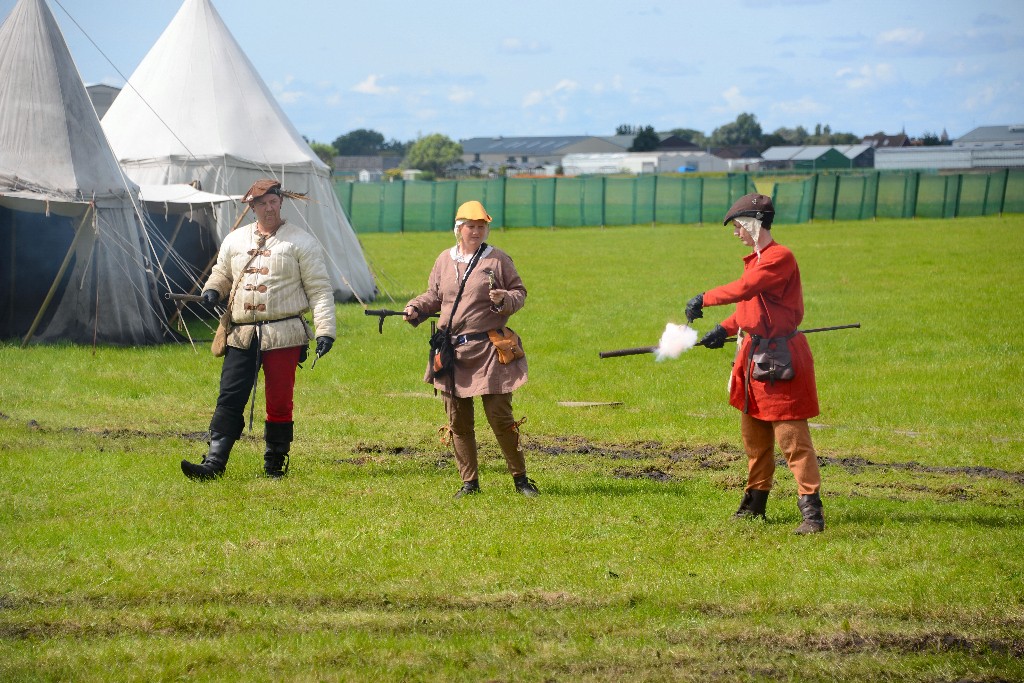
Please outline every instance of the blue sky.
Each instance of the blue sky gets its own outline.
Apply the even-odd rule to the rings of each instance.
[[[369,128],[403,141],[436,132],[452,137],[589,134],[610,136],[620,123],[652,125],[657,129],[690,128],[708,133],[744,112],[754,113],[764,130],[829,123],[833,130],[858,134],[946,132],[954,138],[980,125],[1024,123],[1024,1],[1018,0],[717,0],[709,3],[684,0],[520,0],[516,2],[463,1],[212,0],[216,8],[302,135],[325,143],[355,128]],[[178,0],[48,0],[86,83],[124,83],[180,7]],[[17,0],[0,0],[0,16],[6,17]]]

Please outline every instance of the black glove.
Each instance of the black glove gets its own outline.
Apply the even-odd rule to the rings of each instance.
[[[211,305],[215,304],[221,299],[220,293],[216,290],[210,289],[202,292],[202,297],[205,303]]]
[[[329,352],[333,345],[334,341],[335,340],[327,336],[320,336],[316,338],[316,350],[315,352],[317,357],[321,357]]]
[[[705,334],[698,344],[710,349],[718,349],[723,347],[727,338],[728,334],[724,327],[720,325],[716,325],[712,330]]]
[[[686,305],[685,310],[686,317],[689,323],[692,323],[694,319],[702,318],[703,314],[702,310],[703,306],[703,293],[701,293],[689,300]]]

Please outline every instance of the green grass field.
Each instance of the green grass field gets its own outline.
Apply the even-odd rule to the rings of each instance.
[[[527,305],[512,321],[530,357],[530,381],[514,396],[530,470],[543,495],[533,501],[515,495],[492,436],[479,415],[483,495],[453,501],[459,477],[438,437],[444,410],[422,379],[428,332],[388,319],[382,336],[357,304],[339,306],[339,338],[331,354],[299,372],[291,475],[278,483],[261,478],[261,427],[235,447],[224,479],[206,484],[188,482],[177,467],[181,457],[200,458],[221,368],[203,345],[132,349],[0,344],[0,469],[0,680],[691,681],[1004,681],[1024,679],[1024,435],[1023,306],[1024,215],[995,218],[806,224],[773,231],[799,258],[805,291],[805,328],[861,322],[861,329],[811,335],[822,411],[812,430],[821,461],[827,531],[811,538],[791,534],[799,520],[793,476],[780,466],[765,522],[732,522],[746,476],[736,411],[726,404],[725,384],[733,353],[698,348],[660,364],[649,355],[600,360],[598,351],[656,344],[666,322],[679,322],[688,297],[739,276],[744,247],[721,225],[494,231],[489,241],[511,253],[529,290]],[[371,307],[397,308],[424,288],[432,259],[450,243],[450,233],[362,235],[363,247],[385,292]],[[701,333],[726,315],[728,307],[706,309]],[[564,401],[617,402],[616,406],[564,407]]]

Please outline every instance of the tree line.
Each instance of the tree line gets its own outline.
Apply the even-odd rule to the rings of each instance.
[[[660,133],[653,126],[622,124],[616,128],[615,135],[634,137],[629,151],[639,152],[656,150],[664,134],[670,134],[703,148],[747,145],[755,148],[760,153],[772,146],[793,145],[835,145],[860,143],[862,137],[849,132],[834,132],[828,124],[817,123],[812,132],[799,125],[794,128],[781,127],[766,134],[754,114],[745,112],[737,116],[736,120],[715,128],[710,135],[694,129],[676,128]],[[441,134],[431,134],[413,141],[403,142],[393,138],[387,141],[381,132],[369,129],[356,129],[338,137],[330,144],[307,140],[317,156],[333,168],[333,161],[335,156],[373,156],[396,157],[402,159],[400,167],[421,169],[430,177],[443,177],[447,169],[461,161],[462,149],[460,144]],[[941,135],[927,132],[917,138],[911,138],[911,144],[930,145],[949,144],[944,131]]]

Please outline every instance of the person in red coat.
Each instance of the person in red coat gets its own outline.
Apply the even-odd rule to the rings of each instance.
[[[824,530],[818,463],[807,420],[819,414],[813,359],[806,337],[797,330],[803,318],[804,309],[800,272],[792,251],[773,240],[770,228],[775,214],[771,197],[754,193],[738,199],[727,212],[722,225],[733,224],[733,234],[753,252],[745,257],[743,274],[738,280],[709,290],[690,299],[685,307],[688,321],[703,317],[703,307],[736,304],[735,311],[702,338],[700,344],[708,348],[722,348],[729,335],[739,335],[738,347],[729,382],[729,403],[741,412],[741,434],[748,461],[748,480],[736,518],[764,518],[775,469],[775,446],[777,442],[798,485],[798,506],[803,518],[796,534],[818,533]],[[775,365],[755,354],[767,348],[773,349]],[[775,368],[766,378],[758,379],[760,367]],[[787,346],[792,364],[778,351]]]

